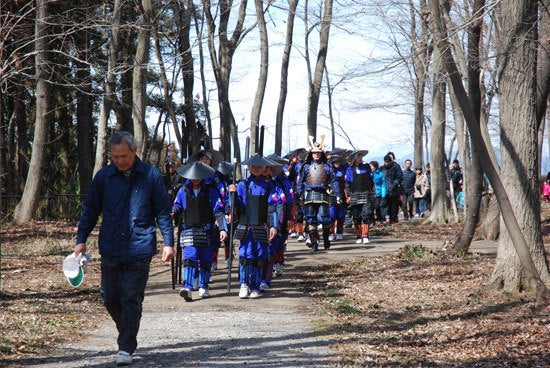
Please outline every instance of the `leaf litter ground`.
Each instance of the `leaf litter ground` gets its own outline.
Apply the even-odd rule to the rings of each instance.
[[[470,255],[458,257],[424,248],[421,240],[437,240],[444,244],[450,242],[461,226],[456,224],[435,226],[412,221],[374,229],[378,236],[419,240],[391,255],[356,259],[342,263],[317,266],[302,274],[296,285],[306,291],[318,307],[317,329],[336,336],[339,342],[333,346],[338,357],[334,363],[336,367],[550,367],[550,307],[537,304],[529,293],[512,294],[491,290],[485,287],[495,262],[494,256]],[[33,222],[25,226],[3,227],[2,234],[0,313],[0,364],[20,358],[46,355],[53,347],[86,334],[100,322],[109,318],[102,305],[97,287],[99,283],[99,262],[92,262],[87,281],[77,289],[72,289],[60,275],[61,260],[74,249],[74,224],[61,222]],[[543,220],[543,231],[547,245],[550,222],[547,215]],[[96,233],[88,248],[97,255]],[[156,256],[151,268],[165,267]]]

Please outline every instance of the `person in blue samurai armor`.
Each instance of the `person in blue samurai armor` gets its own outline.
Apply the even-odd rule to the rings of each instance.
[[[271,285],[274,270],[274,266],[276,259],[280,262],[284,261],[284,250],[286,238],[285,229],[285,216],[284,211],[287,198],[283,184],[275,179],[282,171],[282,166],[275,161],[273,166],[265,166],[263,170],[262,174],[269,183],[271,188],[268,198],[268,213],[271,213],[273,217],[272,222],[277,228],[277,235],[269,241],[268,256],[266,260],[263,264],[262,273],[262,280],[260,286],[260,290],[264,292],[268,291]]]
[[[291,225],[293,222],[294,190],[294,185],[285,171],[286,160],[275,154],[273,154],[266,157],[282,166],[273,166],[273,179],[283,190],[285,196],[285,200],[283,208],[283,217],[281,233],[283,238],[281,244],[275,247],[273,257],[273,272],[275,276],[281,276],[284,274],[285,252],[286,243],[290,233],[290,229],[294,229]]]
[[[204,179],[212,176],[215,170],[203,162],[197,161],[179,168],[179,174],[188,179],[176,195],[172,211],[174,215],[182,213],[182,230],[180,236],[180,242],[183,247],[183,284],[180,294],[187,302],[192,301],[192,289],[196,273],[198,272],[199,297],[206,298],[210,296],[208,289],[211,273],[211,265],[213,254],[220,241],[223,242],[228,236],[224,205],[219,192],[214,186],[206,183]]]
[[[309,153],[302,167],[297,186],[297,193],[299,197],[303,199],[303,205],[306,222],[309,226],[309,233],[311,244],[311,252],[318,252],[318,247],[319,239],[317,231],[317,226],[321,223],[323,230],[323,244],[325,249],[329,249],[331,244],[329,238],[331,227],[331,222],[329,206],[331,193],[340,193],[338,182],[332,168],[328,163],[323,144],[325,136],[321,136],[321,142],[314,142],[312,135],[309,138]],[[341,204],[341,198],[337,196],[336,202]]]
[[[351,163],[346,171],[345,182],[345,187],[349,200],[350,209],[355,227],[357,244],[369,244],[369,225],[374,222],[374,207],[375,189],[370,165],[362,160],[369,150],[356,150],[350,156]]]
[[[230,185],[230,191],[236,190],[235,202],[234,204],[238,214],[238,224],[235,229],[234,238],[239,240],[239,278],[240,288],[239,295],[241,299],[249,298],[253,299],[261,296],[260,288],[263,264],[267,261],[269,243],[278,233],[279,220],[274,212],[275,208],[268,205],[269,196],[272,190],[272,183],[263,177],[262,173],[265,166],[274,166],[273,162],[259,155],[259,153],[240,163],[249,167],[251,175],[236,185]]]
[[[343,240],[346,210],[347,210],[347,204],[343,199],[339,204],[337,201],[338,197],[344,199],[346,195],[344,190],[345,186],[345,174],[348,167],[346,160],[342,155],[346,155],[343,151],[340,155],[330,155],[330,162],[339,185],[339,194],[332,191],[331,195],[330,214],[332,223],[331,226],[331,233],[329,236],[329,240]]]

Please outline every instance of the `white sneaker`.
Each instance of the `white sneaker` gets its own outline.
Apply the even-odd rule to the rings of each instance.
[[[310,237],[308,236],[305,242],[307,244],[305,245],[311,246],[312,243]]]
[[[269,285],[268,285],[265,283],[261,283],[260,287],[260,291],[267,292],[269,289]]]
[[[336,240],[343,240],[343,234],[339,234],[339,232],[336,236]]]
[[[218,269],[218,267],[217,262],[213,262],[211,267],[211,271],[214,271]]]
[[[290,238],[295,238],[297,237],[297,233],[294,231],[292,231],[289,235]]]
[[[192,292],[191,290],[186,288],[182,288],[179,293],[182,298],[184,298],[185,301],[188,302],[192,301]]]
[[[116,366],[126,366],[132,364],[132,360],[133,362],[132,356],[128,353],[124,351],[118,351],[115,361],[116,362]]]
[[[207,298],[211,296],[210,295],[208,289],[204,288],[199,288],[199,297],[203,298]]]
[[[255,290],[250,293],[250,298],[253,299],[260,298],[261,294],[259,291],[258,291]]]
[[[284,273],[284,268],[282,264],[275,264],[274,267],[274,274],[277,276],[282,276]]]
[[[330,234],[328,238],[330,242],[331,241],[334,241],[335,239],[335,238],[334,234]]]
[[[361,244],[363,241],[363,239],[361,238],[357,238],[356,240],[356,244]]]
[[[240,290],[239,293],[239,298],[243,299],[248,298],[249,294],[250,291],[248,286],[245,284],[241,284]]]
[[[298,242],[304,242],[306,240],[303,234],[300,234],[297,239]]]
[[[364,244],[368,244],[369,242],[369,241],[368,237],[364,237],[363,239],[362,237],[362,243]]]

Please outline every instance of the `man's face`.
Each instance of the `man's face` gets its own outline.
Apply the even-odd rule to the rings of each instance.
[[[411,167],[411,161],[407,161],[409,160],[405,161],[405,167],[406,169],[410,169]]]
[[[312,152],[312,156],[313,160],[317,161],[320,160],[321,156],[321,152]]]
[[[261,175],[263,171],[264,166],[251,166],[250,168],[250,172],[255,176],[257,177]]]
[[[110,146],[111,158],[114,164],[118,170],[123,171],[127,171],[131,169],[134,163],[137,151],[137,147],[132,151],[127,143],[124,142],[120,144],[115,144]]]
[[[355,160],[355,164],[357,165],[360,165],[363,161],[363,155],[359,154],[359,156],[358,154]]]
[[[271,177],[273,174],[273,168],[270,166],[266,166],[263,168],[262,175],[269,177]]]
[[[176,170],[175,166],[169,166],[169,171],[172,175],[173,174],[177,171]]]
[[[392,165],[392,161],[384,161],[384,166],[389,167]]]
[[[203,163],[204,163],[209,166],[211,166],[212,161],[209,157],[205,156],[203,156],[198,160]]]

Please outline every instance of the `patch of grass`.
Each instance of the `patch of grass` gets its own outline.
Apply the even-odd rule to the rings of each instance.
[[[335,296],[337,293],[338,292],[334,289],[328,289],[325,291],[325,295],[328,296]]]
[[[351,300],[347,299],[342,299],[336,303],[335,310],[339,313],[344,314],[348,314],[361,315],[362,311],[353,305]]]
[[[405,260],[410,261],[417,258],[427,258],[432,255],[431,251],[424,247],[420,244],[408,244],[400,250],[399,254],[400,258]]]
[[[8,354],[12,352],[12,347],[5,344],[0,344],[0,352],[2,353],[6,353]]]

